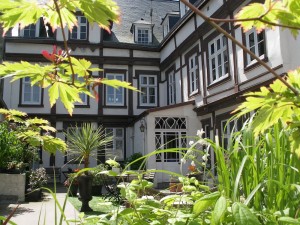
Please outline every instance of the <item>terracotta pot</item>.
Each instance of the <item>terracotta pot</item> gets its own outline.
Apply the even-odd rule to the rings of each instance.
[[[182,190],[182,185],[183,187],[182,183],[176,182],[171,182],[170,180],[169,187],[170,192],[181,192]]]

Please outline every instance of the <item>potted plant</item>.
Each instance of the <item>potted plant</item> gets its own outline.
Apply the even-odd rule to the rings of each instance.
[[[140,153],[135,153],[130,156],[130,157],[126,159],[126,164],[130,164],[130,170],[137,170],[142,169],[140,170],[145,170],[145,168],[144,159],[140,159],[143,155]],[[134,162],[135,161],[137,162]]]
[[[112,171],[118,174],[120,174],[121,170],[121,167],[119,163],[115,160],[117,158],[112,159],[109,159],[104,162],[109,165],[111,167]]]
[[[85,169],[89,167],[89,160],[91,156],[97,157],[97,150],[111,143],[113,136],[106,136],[105,130],[101,125],[95,130],[91,123],[83,123],[81,127],[75,126],[68,130],[69,131],[66,135],[68,141],[69,153],[74,155],[79,162],[83,161]],[[79,198],[82,202],[81,212],[89,211],[93,211],[89,206],[89,202],[92,198],[92,180],[93,178],[91,174],[87,172],[80,174],[77,178],[79,186]]]
[[[101,196],[102,194],[103,179],[101,177],[100,172],[106,170],[106,165],[104,164],[100,164],[92,170],[90,171],[93,177],[92,186],[92,195],[95,196]]]
[[[75,197],[77,196],[78,188],[77,172],[80,170],[75,170],[73,171],[71,172],[73,173],[69,173],[68,176],[67,180],[64,182],[64,186],[68,189],[68,196]]]
[[[173,176],[170,176],[170,180],[169,187],[170,192],[181,192],[182,190],[182,188],[183,184],[179,181],[177,177]]]
[[[37,168],[39,169],[32,170],[30,171],[29,178],[29,188],[27,191],[27,200],[30,201],[36,201],[40,200],[42,195],[41,188],[43,186],[47,184],[47,179],[48,179],[45,168]]]

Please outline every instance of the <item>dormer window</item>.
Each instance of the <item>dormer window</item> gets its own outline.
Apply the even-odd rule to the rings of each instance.
[[[178,12],[174,11],[176,12],[171,12],[166,14],[166,15],[163,19],[161,24],[163,27],[163,37],[167,37],[166,36],[175,25],[180,18],[179,12],[177,11]]]
[[[134,41],[135,43],[144,44],[148,44],[152,43],[152,32],[154,24],[152,24],[149,22],[145,21],[142,19],[132,24],[131,31],[133,33],[134,37]]]
[[[137,41],[138,43],[147,44],[149,43],[149,38],[150,40],[149,35],[149,29],[141,28],[139,28],[138,31],[137,37]]]
[[[78,22],[78,26],[74,26],[71,33],[71,39],[76,40],[86,40],[87,38],[87,26],[88,28],[87,19],[83,16],[76,16]]]

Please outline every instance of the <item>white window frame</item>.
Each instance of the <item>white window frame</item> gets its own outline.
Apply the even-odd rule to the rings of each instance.
[[[183,148],[187,146],[183,146],[184,144],[186,145],[186,138],[185,141],[184,143],[183,139],[184,137],[185,139],[187,134],[185,130],[164,130],[162,131],[156,131],[155,133],[155,137],[157,140],[158,136],[160,136],[161,143],[160,150],[174,148]],[[161,159],[160,157],[161,162],[179,162],[180,160],[180,153],[178,152],[166,152],[162,154],[160,154]],[[173,142],[176,142],[175,146],[169,146],[171,145],[175,143]],[[167,139],[167,137],[171,137],[170,139]],[[173,137],[174,135],[175,137],[174,139]]]
[[[116,158],[117,161],[122,161],[124,160],[124,156],[125,138],[124,129],[119,127],[115,128],[110,127],[106,128],[106,135],[109,136],[113,136],[113,140],[112,140],[111,144],[107,145],[106,148],[106,153],[105,155],[106,159],[117,157]],[[121,147],[121,149],[116,149],[117,145],[117,142],[122,142]],[[116,135],[119,133],[116,131],[121,131],[121,135]]]
[[[136,24],[135,27],[135,33],[134,38],[136,43],[141,44],[148,44],[152,43],[152,25],[148,24],[150,25],[144,25]],[[144,31],[147,30],[148,32],[148,38],[147,36],[148,41],[147,42],[145,41],[139,41],[139,31]]]
[[[142,92],[141,94],[140,92],[140,106],[157,106],[157,76],[153,75],[140,75],[139,83],[140,89]],[[150,89],[154,89],[154,103],[150,103],[150,98],[151,96],[149,95],[150,91]],[[149,80],[151,79],[149,78],[154,78],[154,84],[150,84]],[[145,94],[146,96],[147,101],[145,102],[142,101]],[[142,83],[143,82],[143,78],[146,78],[147,82],[146,84]],[[147,90],[143,92],[143,88]]]
[[[70,34],[70,39],[75,40],[87,40],[88,36],[87,38],[88,30],[88,22],[86,17],[82,16],[76,16],[78,22],[78,26],[74,26],[74,27],[71,33]],[[73,35],[75,31],[76,30],[76,37],[77,38],[73,37]],[[86,30],[85,32],[81,30],[84,26]],[[81,38],[81,34],[85,34],[85,37],[83,38]],[[82,20],[80,19],[85,18],[85,22],[80,21]]]
[[[21,104],[26,105],[40,105],[41,103],[42,95],[42,91],[41,87],[40,87],[36,85],[31,86],[31,81],[29,77],[27,77],[22,79],[22,95]],[[25,100],[25,90],[26,86],[28,89],[28,85],[30,87],[30,91],[27,93],[30,94],[30,100]],[[34,91],[36,91],[38,90],[37,96],[38,94],[38,100],[34,100]]]
[[[227,40],[225,36],[224,35],[220,35],[208,43],[209,55],[208,54],[209,61],[210,81],[211,84],[219,81],[229,76],[229,60],[227,44]],[[211,62],[214,62],[214,69],[213,67],[213,63]],[[215,78],[213,74],[213,73],[215,72]],[[211,51],[213,47],[214,51]],[[225,72],[225,71],[227,67],[227,72]]]
[[[119,106],[123,106],[124,104],[124,88],[119,88],[117,89],[113,87],[106,85],[106,105]],[[112,73],[107,73],[106,76],[107,79],[111,80],[115,79],[116,80],[124,81],[124,74]],[[109,101],[109,94],[108,96],[109,89],[112,90],[113,90],[113,101]],[[121,102],[116,101],[118,93],[122,94],[121,95]],[[118,79],[118,77],[121,77],[121,79]]]
[[[175,72],[172,70],[168,75],[168,94],[169,104],[175,104],[176,102],[176,85],[175,76]]]
[[[245,33],[246,39],[246,47],[251,51],[258,57],[261,59],[265,57],[265,37],[263,31],[259,34],[257,32],[255,28],[252,28],[252,29],[248,31]],[[247,56],[247,65],[249,65],[255,63],[256,61],[255,59],[251,59],[251,57],[248,53]],[[264,49],[263,54],[259,55],[259,45],[262,44]],[[254,42],[252,45],[250,42],[250,35],[252,35],[253,33]],[[259,42],[258,37],[261,34],[263,37]]]
[[[198,92],[199,86],[199,80],[197,71],[198,69],[198,59],[196,51],[192,56],[190,56],[188,60],[189,62],[188,67],[189,65],[189,87],[190,93],[188,94],[192,95]]]

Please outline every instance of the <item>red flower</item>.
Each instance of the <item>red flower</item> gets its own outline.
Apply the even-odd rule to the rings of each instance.
[[[60,56],[62,55],[63,51],[61,50],[60,49],[57,53],[57,47],[55,44],[53,47],[53,51],[51,55],[48,51],[44,50],[43,49],[42,54],[45,58],[54,63],[58,63],[60,62],[59,57]]]

